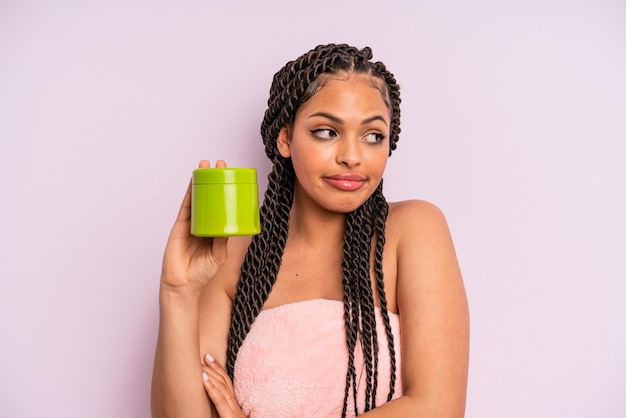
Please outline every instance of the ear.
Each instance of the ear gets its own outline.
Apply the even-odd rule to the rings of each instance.
[[[282,157],[287,158],[291,157],[291,153],[290,146],[291,136],[289,128],[285,125],[279,132],[277,140],[277,146],[278,150]]]

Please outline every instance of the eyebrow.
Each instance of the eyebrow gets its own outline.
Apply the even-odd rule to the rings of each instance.
[[[323,117],[331,120],[336,123],[340,124],[344,124],[343,120],[331,114],[324,112],[316,112],[309,116],[309,118],[318,117]],[[370,117],[363,120],[362,123],[364,125],[372,122],[378,120],[382,121],[387,126],[387,122],[383,116],[379,115],[374,116]]]

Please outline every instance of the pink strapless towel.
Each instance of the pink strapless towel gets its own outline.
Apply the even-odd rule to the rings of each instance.
[[[331,300],[317,299],[289,304],[262,311],[253,324],[239,351],[235,366],[234,388],[236,397],[246,416],[253,418],[323,417],[341,417],[348,360],[342,302]],[[380,310],[376,308],[379,350],[378,381],[376,405],[385,404],[389,389],[390,367],[389,352]],[[393,333],[397,366],[394,399],[402,395],[400,368],[400,329],[398,316],[390,312],[390,320]],[[359,414],[364,403],[365,373],[361,348],[358,344],[355,355],[355,365],[357,376]],[[348,403],[348,416],[355,416],[351,397]]]

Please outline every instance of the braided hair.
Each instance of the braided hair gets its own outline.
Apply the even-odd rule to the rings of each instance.
[[[235,362],[239,349],[269,295],[276,280],[287,239],[290,214],[294,196],[295,174],[291,159],[280,156],[276,143],[279,132],[283,127],[293,124],[298,108],[328,81],[328,75],[343,73],[369,74],[373,80],[381,80],[379,89],[390,110],[391,124],[389,143],[389,154],[395,149],[400,133],[400,104],[399,87],[394,77],[381,62],[372,62],[372,50],[368,47],[360,49],[344,44],[319,45],[283,67],[274,76],[261,129],[266,154],[273,164],[260,213],[262,229],[261,233],[253,237],[244,260],[233,303],[227,354],[227,372],[233,379]],[[391,329],[383,280],[382,261],[388,205],[382,194],[382,179],[375,192],[359,208],[347,214],[342,258],[344,319],[346,330],[346,342],[349,354],[342,416],[346,415],[349,397],[353,398],[355,414],[357,411],[357,379],[354,361],[357,341],[361,342],[366,374],[365,403],[361,410],[367,411],[376,407],[376,394],[378,383],[378,344],[370,262],[374,242],[374,279],[391,359],[391,375],[387,400],[393,397],[396,379],[396,365],[394,340]]]

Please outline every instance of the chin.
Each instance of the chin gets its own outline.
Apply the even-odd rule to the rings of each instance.
[[[365,201],[339,203],[335,201],[328,204],[322,206],[329,211],[339,213],[346,214],[354,211],[360,207]]]

